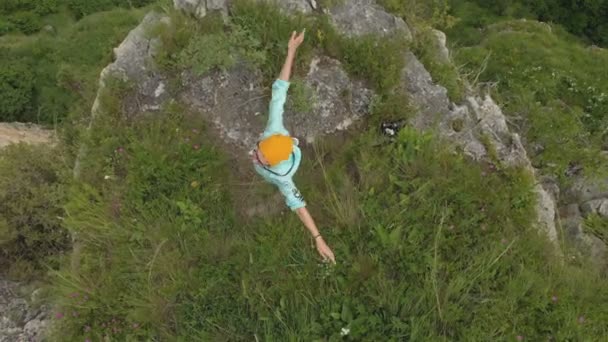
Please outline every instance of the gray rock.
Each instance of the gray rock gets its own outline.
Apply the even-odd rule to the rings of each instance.
[[[180,101],[193,111],[200,113],[207,120],[214,123],[221,137],[227,142],[243,149],[251,148],[259,138],[267,121],[270,85],[263,84],[261,74],[244,64],[240,64],[225,72],[217,70],[200,79],[190,73],[183,73],[182,78],[182,91],[179,96]],[[310,113],[300,113],[295,110],[289,95],[284,118],[286,128],[295,136],[305,138],[309,143],[321,135],[345,129],[351,124],[368,113],[373,93],[359,82],[350,79],[339,62],[326,57],[319,57],[312,60],[309,72],[303,82],[311,92]]]
[[[20,292],[27,287],[18,283],[0,279],[0,342],[19,341],[38,341],[42,340],[48,324],[46,311],[49,309],[45,306],[33,307],[24,299],[28,297]]]
[[[350,79],[339,61],[326,57],[317,57],[312,60],[309,71],[304,81],[305,85],[312,91],[312,96],[309,100],[312,104],[310,113],[298,113],[292,106],[288,106],[286,115],[290,118],[288,128],[294,135],[304,137],[309,144],[319,135],[332,133],[339,130],[345,130],[353,123],[369,113],[373,94],[371,90],[367,89],[360,81]]]
[[[262,132],[265,124],[265,118],[269,100],[268,88],[262,84],[262,77],[260,73],[244,64],[239,64],[227,71],[214,70],[205,77],[198,77],[189,72],[184,72],[181,78],[182,86],[178,99],[194,112],[199,113],[208,121],[214,124],[220,136],[227,142],[243,148],[252,146],[257,139],[258,134]]]
[[[537,215],[537,223],[540,230],[544,232],[550,241],[557,242],[558,238],[556,226],[555,222],[557,218],[556,211],[555,199],[543,188],[541,184],[537,184],[534,189],[537,199],[536,209]]]
[[[255,0],[253,1],[270,3],[276,6],[283,12],[289,14],[296,14],[298,13],[309,14],[313,12],[313,6],[309,0]]]
[[[597,199],[608,198],[608,179],[591,180],[580,177],[575,179],[572,186],[565,191],[565,200],[569,203],[582,203]]]
[[[438,122],[440,117],[447,115],[450,111],[449,109],[450,103],[446,89],[434,83],[431,76],[422,64],[413,53],[409,52],[405,55],[406,64],[401,74],[401,83],[404,90],[406,90],[413,104],[418,107],[419,113],[414,120],[413,125],[419,129],[427,129],[432,127]],[[459,113],[453,115],[450,119],[463,119],[465,109],[461,109]]]
[[[409,41],[413,38],[410,30],[406,23],[402,19],[387,12],[373,0],[350,0],[329,9],[329,15],[333,24],[340,33],[349,37],[354,37],[366,35],[378,35],[383,36],[395,34],[399,34]]]
[[[594,214],[598,214],[603,217],[608,217],[608,199],[598,199],[594,200],[588,201],[581,205],[581,210],[585,215]]]
[[[450,63],[450,57],[449,50],[446,45],[447,38],[444,32],[434,29],[433,28],[432,32],[435,38],[435,51],[437,52],[437,56],[436,56],[438,61],[444,63]]]
[[[174,6],[176,9],[184,11],[184,12],[192,14],[200,18],[206,17],[206,0],[173,0]]]
[[[206,3],[206,7],[207,11],[219,11],[224,15],[228,15],[228,1],[226,0],[207,0]]]

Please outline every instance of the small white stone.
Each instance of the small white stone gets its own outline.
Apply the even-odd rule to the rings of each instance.
[[[162,82],[160,82],[155,91],[155,97],[159,97],[160,96],[165,92],[165,84]]]

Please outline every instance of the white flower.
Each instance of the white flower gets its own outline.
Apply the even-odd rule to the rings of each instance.
[[[107,175],[105,175],[104,179],[107,180],[111,179],[111,176]]]
[[[345,336],[349,334],[350,333],[350,329],[348,328],[342,328],[340,334],[342,335],[340,336]]]

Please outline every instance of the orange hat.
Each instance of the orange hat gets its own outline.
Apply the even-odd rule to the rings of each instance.
[[[273,135],[263,140],[259,144],[259,149],[262,154],[270,166],[274,166],[285,160],[287,160],[291,154],[293,150],[293,141],[291,137],[277,134],[278,135]]]

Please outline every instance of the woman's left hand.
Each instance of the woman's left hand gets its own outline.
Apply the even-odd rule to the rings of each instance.
[[[332,263],[336,264],[334,255],[332,251],[329,247],[325,242],[322,237],[318,237],[316,240],[316,247],[318,252],[324,260],[328,259],[332,261]]]

